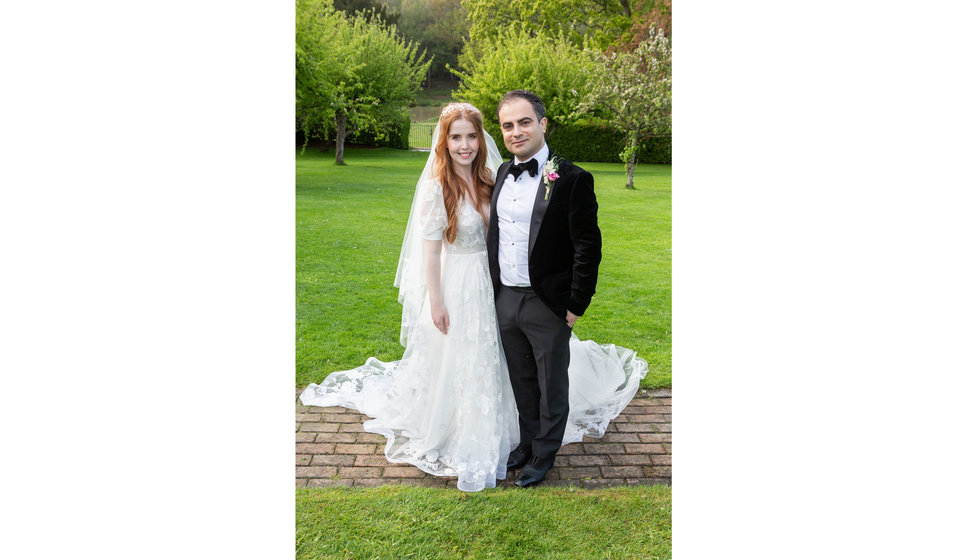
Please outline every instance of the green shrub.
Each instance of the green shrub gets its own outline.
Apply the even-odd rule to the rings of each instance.
[[[564,158],[574,162],[623,163],[619,155],[626,145],[627,140],[622,133],[605,124],[581,122],[560,126],[549,121],[548,126],[547,142],[550,149]],[[641,137],[637,162],[659,164],[671,164],[671,137]],[[505,159],[512,156],[505,148],[499,128],[491,127],[488,131],[496,141],[498,148]]]

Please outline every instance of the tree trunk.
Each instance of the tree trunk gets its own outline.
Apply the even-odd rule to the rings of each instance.
[[[629,153],[627,164],[627,180],[626,189],[630,190],[634,190],[634,185],[633,181],[634,171],[638,150],[638,135],[636,131],[632,131],[630,136]]]
[[[344,142],[346,135],[346,131],[347,115],[339,109],[335,114],[335,118],[337,133],[335,151],[335,163],[338,165],[344,165],[343,159],[344,151]]]
[[[620,0],[620,3],[624,9],[625,15],[628,17],[632,17],[632,12],[629,0]]]

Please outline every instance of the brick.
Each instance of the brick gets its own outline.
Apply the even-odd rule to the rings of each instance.
[[[296,438],[296,443],[310,443],[314,441],[317,434],[314,432],[297,432],[295,436]]]
[[[298,488],[305,487],[308,481],[308,479],[304,478],[296,478],[296,487]]]
[[[381,476],[383,470],[379,467],[340,467],[338,473],[341,478],[376,478]]]
[[[422,478],[426,476],[426,473],[414,467],[402,466],[390,466],[384,468],[383,476],[386,478]]]
[[[652,424],[642,423],[623,423],[618,425],[620,432],[655,432],[654,428]]]
[[[362,423],[344,423],[339,425],[339,431],[345,433],[358,433],[363,432],[363,427]]]
[[[349,423],[355,422],[353,423],[363,424],[363,415],[356,413],[349,413],[326,413],[322,414],[322,422]]]
[[[296,425],[294,432],[299,432],[301,428],[301,424],[297,422]]]
[[[671,478],[672,469],[668,466],[644,466],[642,469],[645,477],[650,478]]]
[[[347,433],[320,432],[316,434],[316,443],[350,443],[354,442],[357,434]]]
[[[610,458],[612,465],[648,465],[652,463],[650,455],[625,455],[615,454],[608,457]]]
[[[640,441],[636,433],[606,433],[600,441],[604,443],[623,443],[621,442],[637,443]]]
[[[553,467],[564,467],[571,466],[569,459],[572,456],[566,455],[556,455]]]
[[[570,466],[578,467],[593,466],[610,465],[609,457],[605,455],[571,455],[568,458]]]
[[[663,445],[664,444],[650,443],[645,443],[643,444],[625,444],[626,453],[631,454],[662,454],[667,452]]]
[[[319,466],[315,467],[296,467],[296,476],[306,478],[328,478],[337,475],[337,467],[327,466]]]
[[[351,412],[352,410],[344,407],[336,406],[330,407],[314,407],[315,412],[324,413],[330,414]]]
[[[670,423],[654,423],[654,431],[658,433],[669,433],[672,431],[672,427]]]
[[[382,467],[391,465],[383,455],[360,455],[355,458],[354,466],[378,466]]]
[[[324,455],[314,455],[311,464],[316,465],[348,466],[353,466],[356,458],[352,455],[342,455],[326,454]]]
[[[670,433],[638,433],[639,440],[644,443],[654,443],[671,442],[672,438]]]
[[[566,467],[559,469],[553,469],[558,471],[558,477],[562,479],[574,479],[599,478],[602,476],[599,467]]]
[[[356,434],[356,439],[354,440],[358,443],[383,443],[387,440],[385,437],[379,434],[365,432]]]
[[[658,414],[633,414],[628,417],[629,422],[634,423],[669,423],[671,419],[670,415]]]
[[[643,477],[643,469],[639,466],[604,466],[599,467],[603,478],[639,478]]]
[[[333,423],[302,423],[302,431],[313,432],[337,432],[341,424]]]
[[[608,425],[606,431],[608,433],[616,433],[620,431],[619,428],[619,424],[613,422]]]
[[[317,413],[297,413],[295,416],[295,420],[298,422],[307,422],[314,423],[321,422],[321,414]]]
[[[310,463],[311,458],[312,460],[312,455],[296,455],[296,466],[308,466]]]
[[[308,487],[351,487],[354,481],[351,479],[311,479],[308,483]]]
[[[593,454],[624,453],[624,444],[616,443],[596,443],[592,444],[584,444],[584,449],[587,454]]]
[[[581,454],[585,453],[584,448],[582,443],[570,443],[559,448],[558,454],[563,454],[567,455],[574,454]]]
[[[655,465],[670,465],[673,463],[671,462],[672,456],[670,455],[650,455],[651,462]]]
[[[373,454],[377,448],[377,444],[360,444],[338,443],[336,446],[335,453],[342,454]]]
[[[329,443],[304,443],[295,445],[297,454],[328,454],[333,453],[335,444]]]

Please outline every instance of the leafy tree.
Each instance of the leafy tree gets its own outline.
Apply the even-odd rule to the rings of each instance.
[[[609,123],[627,136],[627,146],[620,155],[627,168],[627,189],[633,189],[633,176],[640,135],[653,134],[671,134],[671,44],[662,31],[651,32],[646,40],[632,52],[599,55],[597,61],[599,71],[594,74],[582,101],[581,110],[586,111],[598,110],[610,116]]]
[[[333,0],[333,5],[337,10],[353,16],[358,14],[369,15],[372,13],[382,22],[388,26],[393,26],[398,23],[399,17],[399,13],[389,13],[387,4],[379,0]]]
[[[574,44],[581,47],[590,45],[602,48],[608,45],[630,28],[631,22],[632,6],[638,0],[621,0],[617,2],[606,0],[461,0],[470,22],[470,35],[477,51],[484,42],[492,42],[505,32],[514,29],[534,35],[541,34],[566,37]]]
[[[525,31],[509,29],[487,43],[479,59],[473,58],[462,66],[472,68],[468,71],[451,70],[461,81],[460,87],[453,95],[456,99],[468,101],[480,109],[488,121],[497,122],[496,105],[505,92],[515,89],[527,89],[536,93],[545,104],[550,122],[560,126],[570,121],[577,113],[581,99],[578,92],[585,90],[595,67],[594,58],[562,35],[555,38],[544,35],[532,35]]]
[[[632,14],[632,27],[625,33],[611,46],[611,50],[626,51],[633,51],[649,36],[651,32],[662,31],[666,37],[670,40],[672,24],[671,0],[638,0]]]
[[[468,37],[469,23],[466,18],[466,13],[459,0],[386,0],[387,5],[393,10],[397,10],[399,17],[398,28],[406,37],[420,44],[431,55],[433,60],[430,75],[450,76],[447,66],[456,64],[463,47],[464,42]]]
[[[295,98],[296,126],[307,138],[317,133],[325,137],[335,118],[335,107],[341,94],[341,85],[353,78],[353,53],[341,36],[346,23],[341,15],[321,0],[296,0],[296,71]]]
[[[320,4],[317,0],[297,0],[297,117],[305,133],[318,132],[325,135],[329,128],[328,117],[333,116],[333,129],[336,134],[336,164],[343,164],[344,140],[352,130],[368,130],[384,140],[390,124],[407,117],[407,107],[420,87],[431,62],[415,43],[398,37],[394,27],[386,26],[374,15],[342,16],[332,6]]]

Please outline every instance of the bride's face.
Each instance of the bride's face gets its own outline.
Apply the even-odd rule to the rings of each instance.
[[[447,135],[447,147],[450,155],[457,168],[470,168],[479,151],[479,140],[478,132],[472,123],[468,120],[464,118],[459,118],[451,123]]]

